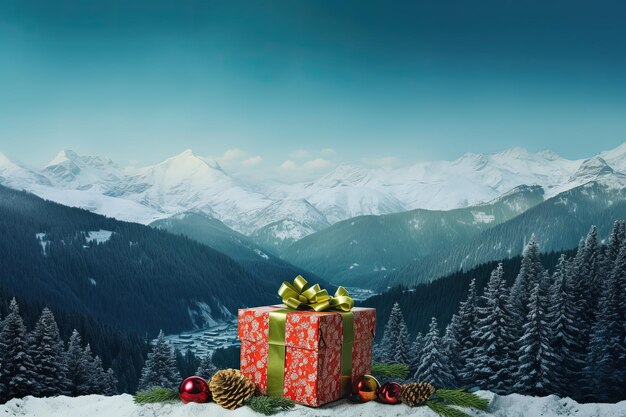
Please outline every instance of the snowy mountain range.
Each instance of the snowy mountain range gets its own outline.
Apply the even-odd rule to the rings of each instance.
[[[155,165],[139,168],[124,168],[107,158],[95,156],[82,156],[68,150],[62,151],[43,167],[31,167],[14,162],[0,153],[0,184],[33,192],[41,197],[67,205],[80,207],[115,218],[147,224],[157,220],[190,211],[200,212],[213,217],[239,232],[254,236],[266,245],[282,247],[340,221],[366,214],[380,215],[417,209],[444,210],[468,207],[493,200],[521,185],[538,185],[543,188],[545,199],[581,185],[601,175],[616,187],[623,186],[626,170],[626,144],[583,160],[568,160],[551,151],[531,153],[519,147],[492,154],[468,153],[453,161],[430,161],[393,169],[377,169],[341,164],[332,171],[313,181],[291,184],[260,185],[241,180],[236,175],[226,171],[213,159],[201,157],[188,150]]]

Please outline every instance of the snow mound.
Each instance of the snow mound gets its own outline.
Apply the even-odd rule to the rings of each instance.
[[[15,399],[0,407],[0,416],[5,417],[14,416],[43,417],[165,417],[256,417],[261,416],[246,407],[231,411],[225,410],[213,403],[207,404],[164,404],[136,405],[129,394],[110,397],[92,395],[73,398],[68,397],[42,398],[27,397],[23,399]],[[566,416],[589,417],[624,417],[626,413],[626,400],[616,404],[579,404],[569,399],[561,399],[555,396],[541,397],[533,397],[518,395],[499,396],[485,391],[478,391],[479,395],[492,400],[490,413],[470,412],[471,416],[480,417],[490,416],[499,417],[549,417]],[[300,406],[291,411],[278,413],[277,417],[332,417],[337,415],[345,417],[370,416],[401,417],[436,417],[437,415],[425,407],[410,408],[404,405],[390,406],[372,402],[364,404],[352,404],[345,401],[341,401],[316,409]]]

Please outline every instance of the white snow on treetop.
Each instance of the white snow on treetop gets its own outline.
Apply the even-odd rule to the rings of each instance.
[[[67,397],[39,398],[27,397],[23,399],[14,399],[0,406],[0,416],[7,417],[127,417],[257,417],[261,416],[245,406],[233,411],[223,409],[214,403],[204,404],[185,404],[179,403],[138,405],[134,404],[132,396],[125,394],[111,397],[92,395],[73,398]],[[518,395],[498,396],[488,392],[480,391],[479,395],[492,400],[489,413],[462,409],[473,417],[561,417],[565,416],[588,417],[624,417],[626,413],[626,400],[616,404],[579,404],[569,399],[560,399],[554,396],[542,397],[533,397]],[[385,405],[375,402],[354,405],[343,400],[318,409],[299,406],[290,411],[277,413],[276,417],[332,417],[336,416],[349,417],[371,416],[406,417],[438,417],[435,413],[423,406],[412,408],[402,405]]]

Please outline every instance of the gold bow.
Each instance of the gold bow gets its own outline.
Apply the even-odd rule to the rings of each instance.
[[[293,284],[285,281],[278,290],[279,295],[286,306],[295,310],[313,310],[317,312],[334,309],[346,312],[350,311],[354,305],[353,299],[349,296],[349,292],[343,287],[339,286],[334,296],[330,296],[326,290],[321,288],[318,283],[309,287],[307,281],[300,275],[294,279]]]

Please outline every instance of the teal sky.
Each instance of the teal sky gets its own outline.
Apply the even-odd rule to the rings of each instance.
[[[569,158],[584,157],[626,142],[626,3],[619,1],[480,1],[367,2],[295,1],[246,2],[228,1],[20,1],[0,0],[0,151],[17,160],[41,164],[65,147],[80,153],[106,155],[121,163],[149,164],[191,148],[200,155],[222,156],[229,149],[238,148],[241,161],[276,166],[288,160],[301,165],[317,159],[377,164],[406,163],[430,159],[453,159],[465,152],[491,152],[518,145],[533,151],[549,148]]]

